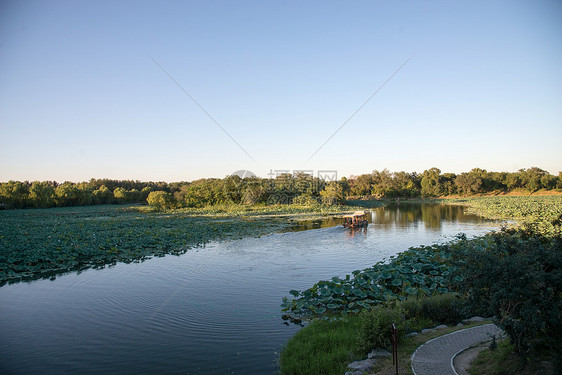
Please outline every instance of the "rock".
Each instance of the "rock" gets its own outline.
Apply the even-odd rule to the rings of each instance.
[[[425,333],[433,332],[436,330],[432,328],[428,328],[426,329],[422,329],[420,333],[424,334]]]
[[[412,332],[407,334],[406,333],[405,337],[409,337],[418,335],[420,333],[416,332]]]
[[[436,326],[434,329],[438,330],[439,329],[444,329],[449,327],[446,325],[438,325],[440,326]]]
[[[372,369],[375,365],[377,360],[373,359],[367,359],[365,360],[355,361],[348,365],[348,367],[356,372],[362,373],[363,372],[367,372]]]
[[[368,355],[368,357],[369,359],[379,357],[387,357],[392,355],[390,352],[384,349],[373,349]]]
[[[461,323],[459,323],[455,326],[458,327],[462,327],[463,325],[462,321]]]
[[[466,324],[466,323],[475,322],[481,322],[485,320],[484,318],[478,316],[474,316],[474,317],[467,319],[463,320],[462,322]]]

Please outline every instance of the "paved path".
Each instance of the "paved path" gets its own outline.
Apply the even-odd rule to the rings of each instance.
[[[493,324],[487,324],[457,331],[438,337],[423,344],[416,350],[412,356],[412,369],[415,375],[458,375],[452,365],[453,359],[458,353],[471,346],[481,342],[490,340],[490,335],[494,335],[498,338],[503,332],[498,327]]]

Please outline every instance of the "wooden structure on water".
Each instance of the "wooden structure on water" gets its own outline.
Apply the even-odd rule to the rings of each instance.
[[[344,221],[343,226],[346,228],[357,228],[365,226],[369,225],[368,224],[366,213],[363,211],[358,211],[354,213],[349,215],[345,215],[344,217]]]

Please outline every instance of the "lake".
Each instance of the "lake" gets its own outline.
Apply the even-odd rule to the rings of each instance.
[[[278,371],[277,358],[283,346],[300,327],[285,324],[281,318],[280,304],[291,289],[307,289],[318,281],[346,275],[357,269],[363,269],[410,247],[448,241],[461,231],[472,237],[497,228],[496,224],[472,215],[465,215],[461,206],[404,205],[378,208],[369,211],[369,225],[365,230],[351,231],[342,227],[336,219],[313,223],[294,231],[226,242],[211,243],[178,256],[170,255],[141,263],[121,264],[103,269],[66,274],[55,279],[7,285],[0,288],[0,374],[101,374],[272,374]]]

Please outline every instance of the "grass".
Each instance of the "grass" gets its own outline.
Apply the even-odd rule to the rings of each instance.
[[[480,352],[475,360],[471,364],[469,371],[471,375],[553,375],[560,373],[554,369],[552,358],[544,358],[530,362],[524,363],[515,355],[513,347],[509,344],[509,339],[500,340],[496,349],[492,350],[488,348]]]
[[[360,359],[365,353],[361,353],[356,335],[360,325],[359,316],[352,316],[346,321],[329,322],[325,321],[314,321],[300,331],[290,339],[280,357],[281,375],[302,375],[307,374],[340,375],[345,372],[348,364],[356,359]]]
[[[361,318],[358,314],[347,317],[347,321],[314,321],[300,331],[290,339],[280,357],[281,375],[340,375],[346,372],[347,365],[353,361],[367,358],[367,352],[361,349],[358,338],[360,334]],[[412,374],[411,367],[411,357],[415,350],[423,343],[434,338],[462,329],[490,323],[489,321],[472,323],[459,327],[455,326],[400,339],[398,354],[399,374]],[[393,365],[391,357],[378,359],[375,371],[378,375],[395,374],[395,365]]]

